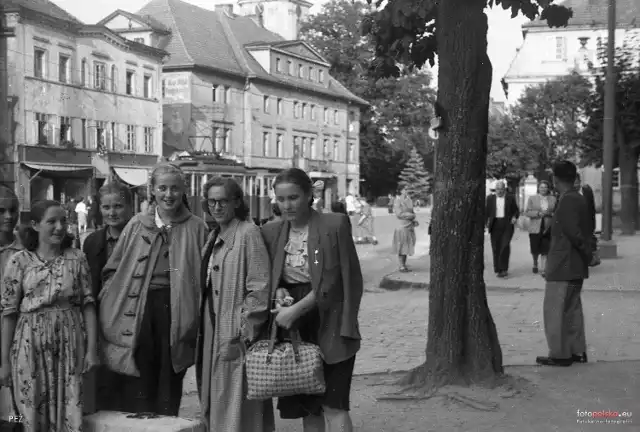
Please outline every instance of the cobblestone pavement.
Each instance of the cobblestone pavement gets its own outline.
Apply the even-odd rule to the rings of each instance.
[[[421,290],[405,290],[365,295],[360,314],[360,322],[363,341],[356,365],[356,374],[360,374],[410,369],[422,363],[425,357],[428,309],[428,292]],[[598,292],[585,292],[583,297],[589,357],[591,361],[640,360],[640,293]],[[501,292],[488,292],[489,306],[496,325],[503,352],[504,365],[533,365],[537,355],[545,355],[547,351],[542,319],[542,305],[543,293],[539,291],[509,293]]]
[[[618,248],[618,258],[605,260],[598,266],[590,268],[590,276],[585,282],[584,289],[613,291],[626,290],[640,291],[640,236],[616,236],[615,240]],[[488,235],[485,239],[485,272],[484,277],[487,287],[531,289],[544,289],[544,282],[541,276],[532,273],[532,259],[529,252],[529,241],[527,232],[517,231],[511,243],[511,253],[509,277],[505,279],[497,278],[493,272],[492,263],[491,248]],[[429,282],[429,259],[427,246],[427,255],[417,256],[409,259],[409,266],[412,272],[404,274],[393,272],[387,276],[385,280],[422,284]],[[418,242],[428,245],[428,240],[419,237]]]

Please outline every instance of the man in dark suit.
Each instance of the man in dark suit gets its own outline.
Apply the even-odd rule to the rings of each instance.
[[[495,189],[495,193],[488,196],[486,202],[486,225],[491,238],[494,270],[498,277],[504,278],[508,276],[509,261],[510,255],[510,242],[513,236],[515,224],[519,216],[519,209],[514,197],[506,194],[506,187],[504,182],[497,182]]]
[[[600,264],[600,260],[597,251],[597,237],[595,236],[596,220],[595,198],[592,188],[586,184],[582,185],[580,174],[577,174],[576,180],[574,185],[577,191],[585,198],[586,202],[590,225],[590,239],[592,255],[590,261],[590,266],[596,266]]]
[[[588,269],[591,256],[590,238],[592,224],[585,199],[575,190],[576,166],[567,160],[554,165],[554,183],[561,195],[551,223],[551,242],[545,270],[546,280],[543,309],[545,333],[549,349],[549,356],[537,357],[536,362],[541,365],[558,366],[569,366],[574,362],[587,362],[584,320],[581,299],[581,291],[584,279],[588,278]]]

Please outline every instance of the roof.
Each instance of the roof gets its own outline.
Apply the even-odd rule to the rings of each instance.
[[[149,29],[162,32],[170,32],[169,28],[149,15],[140,15],[132,13],[119,9],[118,9],[97,23],[97,25],[105,25],[115,17],[121,15],[131,20],[136,21],[141,24],[147,25]]]
[[[59,19],[75,23],[82,24],[82,22],[72,15],[51,1],[47,0],[1,0],[4,4],[4,8],[21,7]]]
[[[569,19],[568,27],[577,26],[607,27],[608,2],[604,0],[566,0],[558,3],[573,10],[573,17]],[[617,0],[616,8],[617,22],[618,27],[635,26],[640,26],[640,0]],[[531,22],[524,24],[523,28],[548,27],[548,24],[544,21],[538,19]]]
[[[365,105],[369,104],[350,92],[331,76],[328,87],[322,84],[293,82],[282,76],[272,75],[261,66],[249,53],[246,46],[259,43],[268,44],[287,42],[281,36],[266,29],[258,24],[250,17],[231,15],[224,12],[204,9],[179,0],[152,0],[135,14],[139,16],[147,16],[162,24],[171,30],[171,35],[166,45],[159,47],[170,53],[170,59],[164,64],[164,68],[194,67],[198,66],[245,78],[255,78],[289,87],[294,86],[300,90],[320,93]]]

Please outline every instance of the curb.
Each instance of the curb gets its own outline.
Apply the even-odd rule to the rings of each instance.
[[[416,282],[390,278],[390,275],[383,276],[378,286],[382,290],[389,291],[412,290],[429,290],[430,282]],[[486,285],[486,291],[515,293],[532,292],[544,292],[544,287],[538,288],[525,288],[518,286],[498,286]],[[583,293],[589,292],[616,293],[621,293],[640,294],[640,290],[622,289],[583,289]],[[373,290],[370,292],[378,292]]]

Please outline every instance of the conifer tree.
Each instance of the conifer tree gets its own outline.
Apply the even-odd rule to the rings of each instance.
[[[431,174],[427,171],[422,157],[414,147],[410,153],[410,157],[406,164],[405,168],[401,172],[399,176],[400,180],[399,184],[402,188],[406,187],[410,197],[414,200],[421,199],[424,203],[431,192]]]

